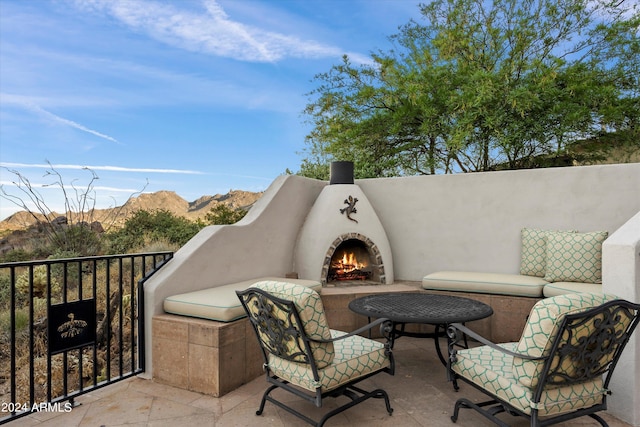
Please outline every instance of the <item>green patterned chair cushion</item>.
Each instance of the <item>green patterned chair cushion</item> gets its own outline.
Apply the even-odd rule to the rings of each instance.
[[[260,289],[276,297],[294,302],[298,311],[306,333],[312,339],[331,339],[331,331],[329,328],[320,295],[314,290],[302,285],[278,281],[259,281],[251,287]],[[333,343],[317,343],[311,342],[310,347],[317,366],[320,369],[330,365],[333,361],[335,352]],[[275,313],[276,317],[284,318],[286,315],[284,311],[275,309],[281,313]],[[294,348],[297,344],[293,342],[289,345]],[[300,362],[304,362],[303,356],[300,356]],[[300,345],[304,348],[300,340]],[[305,366],[310,366],[305,363]]]
[[[269,369],[279,377],[291,383],[310,391],[315,391],[319,386],[323,393],[380,369],[390,366],[390,360],[385,354],[385,348],[382,343],[357,335],[334,341],[335,355],[331,364],[318,370],[319,381],[315,382],[310,365],[288,361],[272,355],[269,356]],[[347,334],[344,332],[331,330],[331,337],[337,337]]]
[[[569,282],[602,283],[602,244],[608,236],[608,232],[591,232],[589,233],[550,233],[547,237],[547,254],[545,280],[552,282],[558,282],[562,281]]]
[[[529,228],[523,228],[521,231],[521,242],[522,240],[521,257],[520,274],[524,275],[540,277],[545,277],[547,260],[547,239],[549,234],[558,233],[557,231],[535,229]],[[569,230],[568,233],[575,233],[575,230]]]
[[[608,301],[616,299],[614,295],[587,293],[576,293],[572,294],[566,294],[544,299],[536,303],[531,311],[520,340],[517,344],[516,352],[530,356],[537,357],[549,355],[554,340],[564,316],[568,314],[581,312],[600,305]],[[544,361],[527,360],[517,357],[513,357],[513,373],[516,379],[525,387],[533,388],[538,385],[540,373],[543,369]],[[593,326],[593,322],[584,325],[578,336],[588,335]],[[625,327],[624,322],[620,322],[620,328]],[[567,366],[566,370],[571,370],[572,366]]]
[[[458,350],[456,354],[456,362],[452,364],[452,369],[461,376],[464,377],[525,413],[530,415],[533,408],[537,408],[540,416],[559,414],[567,412],[583,407],[589,407],[599,403],[605,390],[601,379],[572,386],[548,389],[543,392],[539,403],[534,403],[533,399],[534,389],[524,385],[514,376],[513,367],[513,357],[488,346],[483,346],[474,348]],[[516,351],[518,343],[507,343],[499,346],[511,351]]]

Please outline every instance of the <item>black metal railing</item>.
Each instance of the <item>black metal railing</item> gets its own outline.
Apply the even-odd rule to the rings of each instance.
[[[74,398],[95,389],[132,376],[144,371],[144,315],[143,283],[173,257],[173,252],[149,253],[7,263],[0,264],[0,406],[0,425],[35,411],[67,411],[75,405]]]

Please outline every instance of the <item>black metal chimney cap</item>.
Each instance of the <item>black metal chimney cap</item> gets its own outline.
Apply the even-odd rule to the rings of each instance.
[[[354,184],[354,166],[353,162],[349,161],[333,161],[330,165],[330,185],[337,184]]]

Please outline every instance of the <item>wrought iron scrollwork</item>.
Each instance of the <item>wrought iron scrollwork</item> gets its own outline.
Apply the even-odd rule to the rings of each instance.
[[[389,358],[392,354],[393,332],[393,323],[389,320],[388,320],[380,324],[380,334],[386,339],[385,344],[385,355]]]
[[[581,317],[567,316],[564,332],[565,338],[552,357],[552,365],[547,378],[547,384],[552,385],[566,385],[579,383],[591,380],[606,373],[619,348],[628,338],[628,328],[623,326],[631,324],[635,314],[625,307],[617,305],[609,307],[594,315]]]
[[[455,347],[459,342],[462,338],[462,334],[454,326],[448,325],[446,332],[448,340],[448,348],[447,371],[447,380],[453,382],[454,390],[458,391],[459,387],[455,376],[451,368],[451,366],[457,362],[457,351]]]
[[[250,298],[252,307],[250,319],[258,332],[264,348],[270,353],[278,357],[288,360],[297,362],[308,363],[308,359],[304,350],[299,330],[295,325],[290,307],[281,305],[264,295],[255,293],[251,295]]]

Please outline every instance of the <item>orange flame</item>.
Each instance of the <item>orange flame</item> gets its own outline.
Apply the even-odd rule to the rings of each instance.
[[[357,260],[356,255],[352,252],[350,253],[344,252],[342,258],[338,259],[337,261],[332,267],[340,269],[343,273],[347,273],[353,271],[357,269],[362,269],[366,267],[366,263],[360,262]]]

